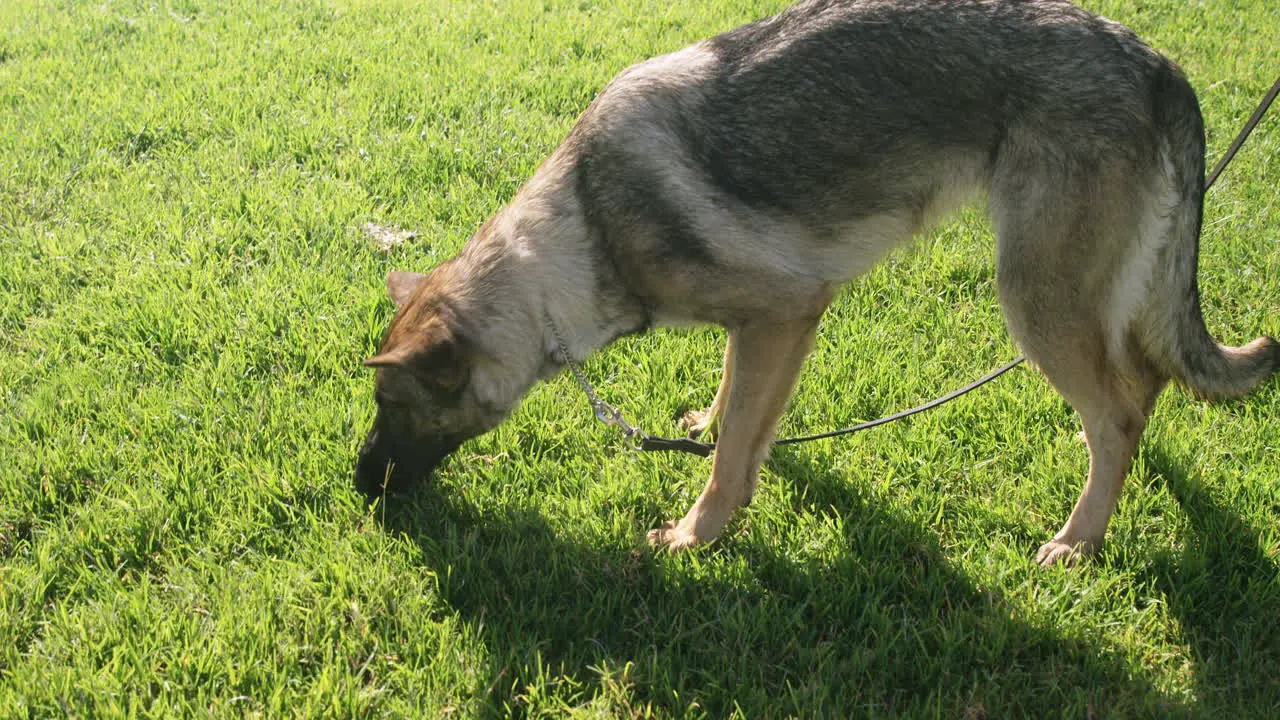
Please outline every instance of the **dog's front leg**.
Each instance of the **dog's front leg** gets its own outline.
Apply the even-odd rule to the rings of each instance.
[[[753,323],[729,332],[730,364],[726,372],[731,376],[710,480],[694,505],[681,520],[668,522],[648,534],[649,543],[676,550],[712,540],[718,535],[736,508],[749,502],[754,491],[760,466],[767,455],[777,421],[782,413],[804,360],[811,348],[818,317],[785,324]]]
[[[687,431],[687,438],[696,439],[704,435],[713,440],[719,435],[720,423],[727,405],[732,381],[733,350],[734,346],[733,335],[729,334],[727,338],[721,380],[715,397],[710,407],[702,410],[691,410],[683,415],[680,426]]]

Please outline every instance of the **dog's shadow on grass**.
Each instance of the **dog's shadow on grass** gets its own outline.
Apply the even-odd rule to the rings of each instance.
[[[385,517],[385,527],[418,543],[426,564],[437,574],[444,599],[482,639],[489,657],[488,675],[476,683],[477,702],[491,715],[527,714],[565,704],[603,703],[607,715],[635,715],[651,704],[662,715],[728,717],[738,706],[754,716],[839,717],[922,715],[946,717],[1090,717],[1095,707],[1106,717],[1185,714],[1189,709],[1164,696],[1115,659],[1060,628],[1015,616],[999,594],[979,587],[949,566],[931,532],[866,501],[837,475],[814,470],[791,450],[780,450],[773,460],[774,471],[807,484],[806,511],[858,520],[847,524],[842,551],[829,558],[793,560],[776,544],[738,536],[690,556],[677,557],[644,549],[642,537],[619,539],[614,547],[566,541],[535,511],[508,506],[485,509],[427,486]],[[659,516],[663,509],[655,505],[636,510],[636,517]]]
[[[1280,564],[1259,547],[1260,532],[1214,500],[1212,482],[1207,486],[1186,474],[1187,463],[1172,459],[1160,446],[1143,447],[1151,472],[1162,478],[1188,518],[1191,528],[1180,551],[1154,555],[1144,578],[1162,592],[1194,657],[1197,696],[1208,707],[1237,707],[1237,717],[1273,717],[1280,705]]]

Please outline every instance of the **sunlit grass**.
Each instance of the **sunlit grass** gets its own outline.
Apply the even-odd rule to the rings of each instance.
[[[351,487],[353,455],[373,413],[371,377],[361,367],[391,316],[381,281],[390,268],[425,270],[454,252],[556,145],[597,90],[622,67],[778,9],[782,3],[549,0],[394,2],[17,2],[0,10],[0,716],[261,715],[432,717],[446,715],[961,717],[1155,716],[1266,717],[1280,704],[1280,463],[1280,393],[1274,380],[1246,402],[1210,407],[1174,390],[1161,399],[1100,559],[1074,569],[1037,570],[1031,557],[1070,511],[1088,464],[1073,413],[1034,372],[1023,370],[936,412],[852,438],[778,450],[753,503],[711,548],[685,555],[651,554],[643,532],[686,509],[700,490],[710,462],[688,456],[631,454],[593,420],[567,377],[538,387],[508,425],[463,447],[432,485],[404,500],[367,509]],[[1017,354],[995,305],[990,232],[975,212],[898,254],[847,289],[826,319],[783,431],[815,431],[889,413],[954,388]],[[1270,118],[1210,195],[1201,255],[1201,290],[1210,329],[1230,343],[1280,332],[1280,134]],[[1273,79],[1280,7],[1266,0],[1234,3],[1090,2],[1178,60],[1201,93],[1215,159]],[[712,399],[722,338],[710,330],[627,339],[586,364],[603,393],[651,431],[675,432],[675,416]],[[415,230],[417,239],[384,253],[361,230],[369,222]]]

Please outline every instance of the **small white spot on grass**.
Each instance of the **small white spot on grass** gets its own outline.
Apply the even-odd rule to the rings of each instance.
[[[417,232],[380,224],[371,221],[365,223],[361,228],[368,237],[373,241],[375,247],[379,252],[388,253],[408,241],[416,238]]]

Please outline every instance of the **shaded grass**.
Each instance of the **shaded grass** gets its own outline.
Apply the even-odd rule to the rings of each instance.
[[[380,285],[389,268],[425,269],[453,253],[553,148],[597,90],[621,67],[777,9],[781,2],[674,5],[643,0],[402,3],[7,3],[0,6],[0,471],[0,716],[261,715],[916,716],[1137,716],[1262,717],[1280,704],[1280,646],[1272,625],[1280,598],[1280,494],[1276,480],[1280,395],[1274,380],[1246,402],[1208,407],[1175,390],[1162,397],[1100,559],[1076,570],[1036,571],[1030,556],[1069,512],[1088,464],[1073,413],[1034,373],[1018,371],[971,398],[873,433],[776,452],[754,503],[710,549],[681,556],[649,553],[642,533],[692,503],[710,466],[696,457],[629,455],[591,417],[565,377],[539,387],[508,425],[467,445],[430,486],[389,506],[366,508],[350,487],[351,460],[372,413],[371,379],[360,370],[391,314]],[[829,313],[782,430],[807,432],[877,416],[937,395],[1015,355],[994,299],[989,230],[970,213],[854,282]],[[1209,196],[1201,259],[1205,315],[1214,334],[1235,343],[1278,329],[1280,138],[1268,120]],[[1215,159],[1271,81],[1279,10],[1267,3],[1190,4],[1090,2],[1177,59],[1200,91]],[[650,430],[672,429],[679,412],[711,401],[720,353],[718,333],[700,331],[629,338],[587,364],[604,393]],[[419,240],[382,254],[359,232],[366,221],[416,229]]]

